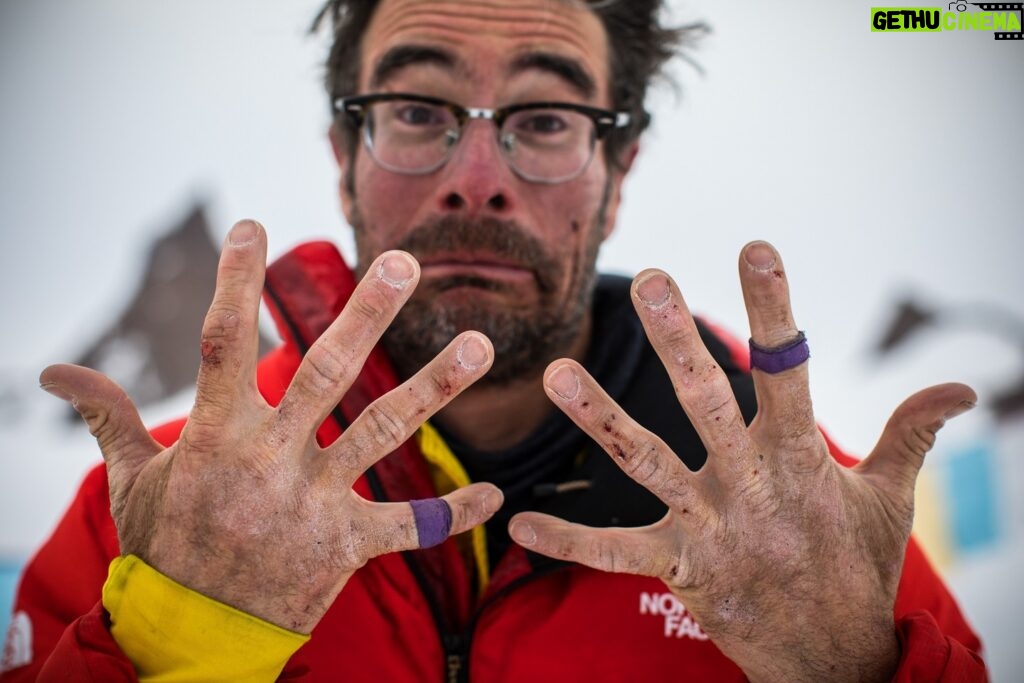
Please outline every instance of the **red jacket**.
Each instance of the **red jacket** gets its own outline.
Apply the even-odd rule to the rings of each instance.
[[[494,569],[485,596],[475,599],[470,573],[452,540],[433,549],[378,557],[355,574],[311,636],[285,667],[280,680],[329,681],[612,681],[745,680],[741,671],[721,654],[660,580],[602,572],[537,556],[513,545]],[[119,554],[103,465],[92,470],[51,538],[26,567],[14,606],[31,624],[32,662],[1,675],[4,682],[34,680],[46,662],[41,680],[135,681],[134,671],[109,634],[107,616],[98,601],[110,561]],[[339,312],[355,283],[334,248],[324,242],[302,246],[269,267],[266,296],[286,343],[260,362],[258,382],[262,394],[274,405],[280,400],[305,350]],[[986,679],[979,640],[913,540],[908,549],[895,607],[898,634],[903,650],[897,681],[961,681]],[[651,522],[664,514],[659,502],[623,476],[608,457],[586,457],[570,477],[586,476],[602,485],[561,499],[543,510],[589,524],[629,526]],[[361,496],[402,501],[435,495],[424,460],[411,442],[378,464],[355,485]],[[371,400],[396,383],[388,364],[378,349],[343,402],[317,433],[321,443],[330,443]],[[704,338],[732,379],[741,404],[753,405],[749,378],[743,370],[745,350],[705,329]],[[664,418],[653,416],[650,426],[674,446],[695,438],[680,411]],[[640,415],[654,388],[657,359],[648,348],[639,375],[644,391],[634,391],[633,415]],[[155,437],[166,445],[176,440],[184,420],[154,430]],[[853,461],[832,446],[833,455],[846,465]]]

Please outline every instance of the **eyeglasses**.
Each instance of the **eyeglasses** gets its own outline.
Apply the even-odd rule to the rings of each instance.
[[[597,141],[614,129],[629,126],[631,118],[630,114],[563,102],[541,102],[518,104],[495,109],[465,107],[432,97],[399,93],[381,93],[339,98],[334,101],[334,109],[346,115],[355,128],[362,128],[364,144],[375,162],[386,170],[406,175],[426,175],[442,167],[451,157],[469,122],[474,119],[490,119],[496,126],[498,147],[504,159],[518,176],[530,182],[553,184],[568,181],[580,175],[592,160]]]

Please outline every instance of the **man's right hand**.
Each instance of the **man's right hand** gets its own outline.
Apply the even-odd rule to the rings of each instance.
[[[41,387],[73,403],[98,441],[107,465],[112,510],[122,554],[134,554],[173,580],[219,601],[295,632],[310,633],[354,571],[374,556],[420,547],[412,507],[407,503],[377,503],[361,498],[350,487],[364,471],[408,439],[419,425],[487,371],[494,355],[489,341],[481,333],[464,332],[414,377],[371,404],[340,438],[326,449],[318,447],[315,432],[355,379],[374,345],[417,284],[420,268],[405,252],[388,252],[377,258],[337,319],[307,353],[280,405],[271,408],[257,391],[258,310],[266,262],[266,236],[260,224],[243,220],[231,229],[220,259],[214,301],[204,322],[196,400],[178,443],[165,450],[150,437],[126,393],[103,374],[80,367],[59,364],[42,371]],[[502,494],[491,484],[472,484],[444,497],[452,511],[451,533],[459,533],[484,522],[501,506]]]

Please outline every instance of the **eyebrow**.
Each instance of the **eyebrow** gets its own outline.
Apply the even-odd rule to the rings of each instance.
[[[543,52],[531,52],[515,59],[509,69],[511,75],[516,75],[533,70],[538,70],[553,74],[568,84],[585,99],[592,99],[596,93],[596,83],[587,71],[575,60],[551,53]],[[457,69],[458,61],[451,52],[437,47],[412,44],[397,46],[387,51],[375,65],[370,80],[370,87],[374,89],[378,88],[400,70],[407,66],[417,64],[431,64],[452,70]]]
[[[407,66],[414,64],[433,64],[452,70],[456,65],[456,58],[449,52],[439,48],[412,44],[397,46],[387,51],[376,64],[373,70],[370,81],[370,87],[376,89],[389,79],[398,71]]]
[[[513,75],[532,70],[541,70],[552,74],[560,78],[572,87],[585,99],[592,99],[596,93],[596,83],[587,71],[575,60],[551,53],[539,52],[533,52],[518,57],[512,64],[510,70]]]

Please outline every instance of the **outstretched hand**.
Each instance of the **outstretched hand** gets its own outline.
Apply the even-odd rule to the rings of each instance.
[[[308,634],[326,611],[351,574],[372,557],[393,551],[413,549],[444,538],[422,539],[410,504],[368,502],[350,489],[363,472],[410,437],[419,425],[487,371],[494,355],[489,341],[481,333],[464,332],[413,378],[371,404],[334,444],[320,449],[314,433],[357,376],[370,351],[418,282],[419,269],[414,259],[402,252],[386,252],[372,264],[342,313],[307,353],[280,405],[271,408],[256,387],[259,300],[265,272],[266,236],[260,224],[243,220],[231,230],[220,259],[215,296],[202,331],[201,361],[195,404],[178,442],[165,450],[145,431],[136,409],[122,389],[98,372],[70,365],[50,366],[40,376],[41,387],[73,403],[96,437],[106,462],[113,514],[122,554],[133,554],[176,581],[210,597],[294,631]],[[490,484],[473,484],[443,497],[451,509],[450,534],[464,531],[487,520],[501,505],[501,492]],[[428,529],[437,536],[437,523]]]
[[[520,513],[510,523],[512,539],[537,552],[604,570],[660,577],[716,643],[753,680],[888,680],[899,659],[892,609],[913,519],[914,484],[925,455],[944,421],[974,406],[974,391],[959,383],[936,386],[913,395],[894,412],[872,454],[850,470],[831,458],[812,411],[806,362],[776,374],[752,370],[759,410],[755,419],[746,427],[726,377],[701,342],[694,322],[676,285],[663,272],[649,269],[636,277],[631,293],[646,332],[672,380],[679,401],[708,450],[708,461],[699,472],[691,472],[660,438],[641,427],[620,409],[580,365],[567,359],[551,363],[545,375],[545,389],[553,401],[612,456],[622,469],[669,506],[666,516],[654,525],[637,529],[593,529],[536,513]],[[781,258],[769,244],[757,241],[744,248],[739,270],[754,344],[777,349],[798,337]]]

